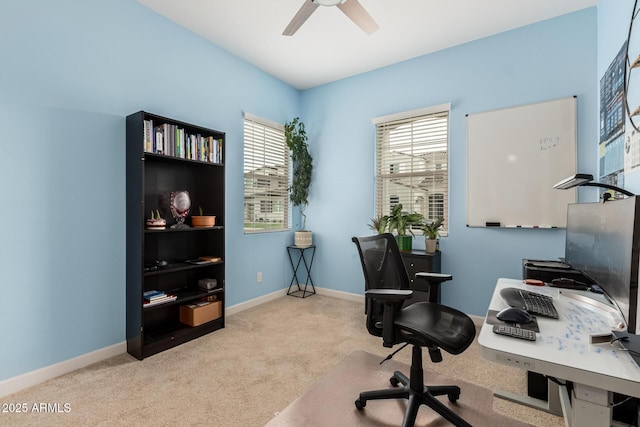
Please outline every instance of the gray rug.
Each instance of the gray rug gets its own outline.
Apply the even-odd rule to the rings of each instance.
[[[305,393],[276,415],[266,426],[270,427],[287,426],[293,427],[330,426],[401,426],[406,407],[406,400],[370,400],[362,411],[356,409],[354,403],[361,391],[380,389],[391,386],[388,380],[396,369],[408,375],[409,365],[391,360],[379,365],[381,357],[362,351],[354,351],[328,373],[311,386]],[[492,410],[493,394],[491,390],[454,378],[446,377],[425,369],[425,384],[430,385],[445,385],[454,384],[460,386],[461,390],[460,398],[456,404],[451,404],[445,395],[439,399],[474,426],[509,427],[530,426],[497,413]],[[418,413],[416,426],[449,426],[450,424],[423,404]]]

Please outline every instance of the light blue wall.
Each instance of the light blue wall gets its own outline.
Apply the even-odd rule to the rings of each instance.
[[[442,301],[472,314],[484,315],[498,277],[521,277],[521,258],[554,259],[564,254],[564,230],[510,230],[466,228],[466,114],[578,95],[578,163],[581,170],[595,172],[596,153],[592,147],[597,135],[594,123],[597,102],[596,59],[596,8],[581,11],[473,42],[303,92],[303,114],[312,143],[316,171],[308,211],[307,227],[314,231],[314,240],[318,246],[315,272],[316,280],[321,286],[361,294],[364,285],[355,248],[349,237],[371,234],[366,225],[374,215],[374,117],[451,102],[450,131],[450,200],[449,237],[441,238],[442,270],[452,273],[454,280],[443,286]],[[414,248],[424,248],[424,239],[414,239]]]
[[[227,305],[232,305],[282,288],[289,275],[283,252],[291,237],[287,232],[248,237],[243,234],[242,110],[282,123],[300,111],[300,92],[130,0],[25,0],[17,2],[3,2],[0,14],[0,176],[0,193],[4,209],[0,234],[0,321],[1,325],[0,381],[126,340],[125,335],[125,116],[143,110],[227,132]],[[256,286],[255,271],[263,271],[264,283]]]

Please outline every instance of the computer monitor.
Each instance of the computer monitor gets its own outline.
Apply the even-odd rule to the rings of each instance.
[[[601,287],[619,307],[627,322],[629,333],[640,334],[640,327],[638,317],[638,277],[640,265],[640,201],[635,196],[619,200],[611,200],[604,203],[591,203],[569,204],[567,214],[565,262],[574,268],[579,270]]]

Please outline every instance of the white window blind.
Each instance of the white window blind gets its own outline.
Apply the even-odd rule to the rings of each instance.
[[[244,232],[248,233],[285,230],[289,228],[289,205],[288,201],[289,159],[284,133],[285,126],[244,113]]]
[[[435,107],[373,119],[376,126],[376,214],[381,215],[389,215],[396,204],[401,203],[404,211],[421,213],[426,218],[433,220],[441,217],[445,219],[441,235],[448,235],[448,165],[449,103]]]

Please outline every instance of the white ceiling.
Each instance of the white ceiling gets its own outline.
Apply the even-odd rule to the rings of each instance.
[[[138,2],[298,89],[305,89],[409,59],[536,22],[596,5],[596,0],[359,0],[380,27],[377,32],[368,35],[358,27],[337,8],[320,6],[293,37],[282,36],[282,32],[305,0],[137,0]]]

